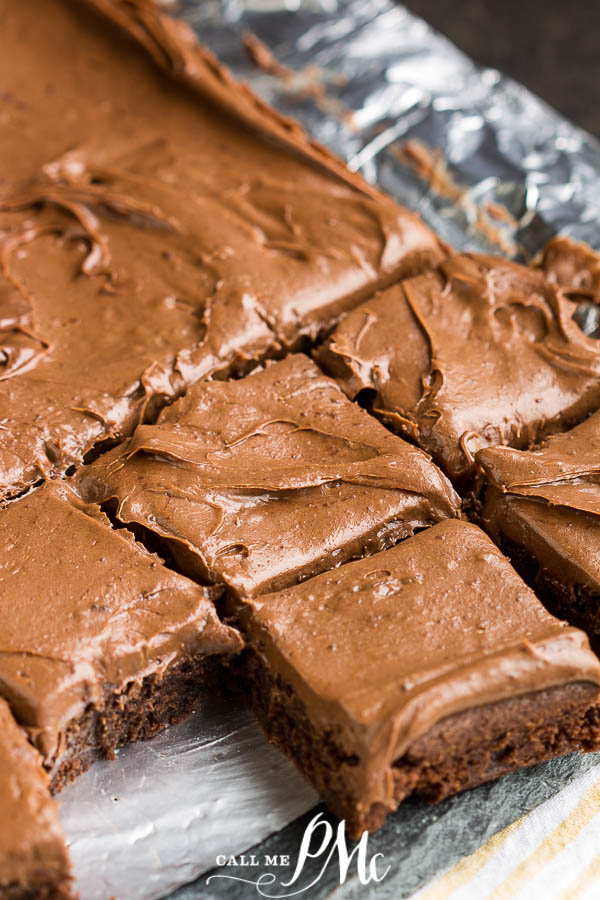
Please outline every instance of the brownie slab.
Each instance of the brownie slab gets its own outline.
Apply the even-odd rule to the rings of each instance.
[[[159,559],[139,546],[127,531],[114,532],[96,509],[81,502],[65,485],[51,482],[0,510],[0,693],[9,703],[16,718],[41,753],[55,790],[99,756],[112,754],[118,743],[150,736],[164,726],[189,714],[202,690],[215,688],[222,661],[241,649],[240,635],[220,622],[204,589],[165,568]]]
[[[179,565],[190,575],[228,586],[237,596],[249,596],[286,587],[354,557],[375,552],[439,520],[459,514],[459,499],[448,481],[423,452],[390,434],[381,424],[351,402],[306,356],[297,354],[237,381],[196,384],[185,396],[163,412],[157,425],[139,427],[130,441],[81,470],[78,482],[85,498],[100,505],[114,500],[116,518],[127,525],[137,525],[166,542]]]
[[[475,473],[474,454],[483,447],[502,443],[522,449],[545,435],[577,423],[600,404],[600,343],[585,336],[573,319],[577,305],[538,271],[497,258],[478,255],[461,255],[447,259],[435,272],[409,279],[356,308],[340,324],[318,354],[318,360],[352,398],[364,391],[370,394],[374,410],[392,429],[409,436],[425,449],[451,478],[464,485]]]
[[[483,526],[510,557],[528,581],[534,585],[552,611],[596,637],[600,637],[600,413],[596,413],[580,425],[565,434],[552,436],[539,450],[524,452],[500,447],[483,450],[477,456],[486,479],[485,500],[482,516]]]
[[[0,698],[0,899],[5,900],[65,900],[72,896],[70,889],[70,866],[57,809],[48,792],[48,778],[42,766],[39,754],[28,742],[23,732],[14,720],[6,703]]]
[[[574,750],[597,748],[600,735],[596,706],[600,682],[600,664],[590,649],[586,635],[551,616],[482,530],[470,523],[447,520],[369,559],[356,561],[288,590],[247,601],[239,614],[249,645],[242,656],[252,704],[268,735],[291,757],[354,836],[378,828],[405,797],[418,792],[432,801],[520,767]]]
[[[77,465],[98,442],[119,439],[183,391],[184,385],[217,371],[247,370],[255,359],[278,354],[331,328],[340,315],[385,282],[439,261],[445,249],[420,220],[349,172],[341,162],[310,141],[296,124],[280,117],[228,74],[183,25],[160,13],[159,4],[72,0],[0,0],[6,51],[0,61],[0,82],[6,98],[0,154],[0,379],[0,494],[12,495],[37,480]]]

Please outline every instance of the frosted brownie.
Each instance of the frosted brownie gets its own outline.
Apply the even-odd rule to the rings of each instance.
[[[57,809],[48,792],[48,780],[37,751],[30,745],[21,729],[14,720],[5,702],[0,700],[0,900],[65,900],[70,897],[70,867]]]
[[[487,530],[510,557],[526,579],[531,582],[553,612],[600,638],[600,412],[565,434],[553,436],[538,450],[523,452],[500,447],[487,449],[478,454],[478,461],[484,472],[487,484],[482,519]]]
[[[87,500],[101,504],[111,503],[116,519],[159,539],[161,554],[167,544],[178,566],[193,577],[228,586],[236,596],[250,596],[286,587],[354,557],[376,552],[439,520],[458,515],[459,499],[448,481],[423,452],[396,437],[356,405],[305,356],[297,354],[237,381],[196,384],[185,396],[163,412],[157,424],[138,427],[131,440],[80,471],[79,486]]]
[[[164,726],[188,715],[202,690],[213,689],[218,680],[221,662],[242,647],[238,634],[220,622],[204,589],[165,568],[158,558],[141,548],[127,531],[114,532],[100,513],[83,503],[64,485],[50,482],[0,510],[0,693],[41,754],[55,789],[87,767],[97,756],[111,756],[116,746],[125,741],[149,737]]]
[[[255,359],[278,354],[331,328],[339,316],[384,283],[437,262],[445,252],[439,241],[419,220],[346,169],[341,162],[308,139],[296,123],[282,118],[238,83],[195,40],[190,29],[159,12],[159,3],[68,0],[0,0],[5,51],[0,60],[0,80],[4,97],[0,170],[0,494],[13,495],[41,477],[63,472],[102,441],[119,439],[181,392],[185,384],[217,371],[246,370]]]
[[[364,391],[375,412],[393,429],[410,437],[428,452],[450,477],[465,485],[475,472],[474,454],[483,447],[499,443],[521,448],[576,423],[600,405],[600,343],[585,336],[572,317],[578,307],[540,272],[496,257],[462,254],[448,259],[434,272],[407,280],[356,308],[340,324],[319,353],[318,360],[352,398]]]
[[[449,519],[374,557],[356,561],[288,590],[247,601],[240,615],[249,643],[244,665],[253,707],[270,738],[292,757],[335,814],[344,819],[351,836],[380,827],[386,817],[406,797],[415,793],[434,801],[517,768],[575,750],[597,748],[600,736],[596,707],[600,682],[600,664],[590,649],[585,635],[552,617],[482,530],[471,524]]]

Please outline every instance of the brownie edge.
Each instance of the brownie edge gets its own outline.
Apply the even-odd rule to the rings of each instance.
[[[166,727],[177,723],[190,716],[204,694],[225,688],[226,682],[223,658],[219,656],[195,658],[191,656],[162,673],[153,673],[129,684],[122,691],[115,691],[110,684],[104,687],[104,703],[97,705],[91,704],[76,718],[69,723],[65,731],[62,754],[50,771],[50,790],[55,794],[89,768],[92,763],[101,758],[114,758],[116,749],[125,743],[152,738]]]
[[[23,732],[13,718],[7,704],[0,698],[0,900],[66,900],[72,896],[70,865],[57,810],[48,793],[47,776],[42,767],[40,755],[28,742]]]
[[[50,482],[0,510],[0,648],[0,695],[9,703],[13,714],[41,755],[55,787],[87,767],[95,757],[111,755],[120,743],[154,734],[159,728],[190,713],[195,698],[203,689],[213,689],[218,665],[242,649],[240,634],[219,620],[209,591],[163,566],[159,558],[145,550],[126,529],[114,530],[96,507],[85,503],[64,483]]]
[[[378,828],[403,799],[415,793],[434,801],[513,770],[576,750],[593,750],[600,746],[598,712],[600,665],[584,633],[551,616],[484,532],[473,524],[449,519],[389,549],[281,592],[247,600],[239,616],[249,643],[241,658],[252,706],[270,738],[287,752],[336,814],[345,820],[350,835]]]
[[[600,710],[596,704],[598,689],[595,684],[583,682],[553,688],[498,702],[450,716],[436,724],[427,734],[416,740],[392,766],[393,785],[390,806],[377,802],[363,807],[349,786],[354,784],[358,758],[344,750],[336,741],[335,734],[317,727],[291,686],[270,670],[263,657],[249,647],[240,658],[248,688],[249,703],[270,741],[292,759],[302,774],[316,789],[334,814],[345,821],[348,835],[357,840],[364,830],[375,831],[383,825],[387,815],[409,796],[417,795],[434,804],[451,795],[522,768],[578,750],[597,750],[600,745]]]

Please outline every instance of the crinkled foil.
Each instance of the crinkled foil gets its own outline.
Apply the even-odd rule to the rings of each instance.
[[[61,794],[61,815],[69,844],[82,900],[148,900],[160,897],[215,866],[217,855],[238,853],[283,827],[317,803],[316,794],[295,771],[291,763],[267,743],[258,725],[244,708],[242,700],[206,699],[190,719],[169,729],[151,741],[124,746],[114,761],[100,761]]]
[[[184,0],[179,11],[216,55],[281,111],[300,120],[308,131],[404,204],[415,209],[448,242],[460,249],[483,249],[531,259],[551,235],[561,230],[600,249],[600,143],[563,119],[519,85],[494,70],[482,70],[405,8],[380,0]],[[213,698],[190,719],[147,743],[124,748],[116,761],[97,764],[62,794],[62,815],[83,900],[159,898],[198,877],[197,883],[176,892],[177,899],[259,897],[253,883],[265,868],[225,867],[210,873],[237,877],[205,879],[220,855],[238,854],[265,841],[253,851],[260,862],[268,852],[296,856],[307,817],[294,821],[313,807],[317,798],[285,759],[270,747],[241,704]],[[382,884],[363,886],[352,872],[341,886],[335,860],[303,897],[406,897],[425,881],[557,791],[599,759],[574,755],[500,780],[433,807],[409,800],[370,841],[371,852],[383,852],[391,870]],[[286,70],[273,74],[251,62],[243,41],[248,32],[259,38]],[[599,332],[598,309],[581,309],[580,321],[590,335]],[[316,860],[307,870],[304,885],[319,872]],[[282,894],[276,883],[268,893]]]

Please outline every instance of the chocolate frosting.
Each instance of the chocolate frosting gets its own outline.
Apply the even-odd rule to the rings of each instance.
[[[588,298],[600,303],[600,255],[587,245],[583,243],[577,242],[570,238],[561,236],[553,239],[548,243],[544,250],[541,263],[541,267],[550,281],[556,284],[571,296]]]
[[[239,595],[251,595],[284,587],[366,552],[376,552],[418,529],[459,513],[459,499],[447,480],[422,451],[402,441],[353,403],[305,356],[293,355],[239,381],[198,383],[181,399],[162,412],[157,425],[139,425],[130,441],[81,470],[79,483],[85,498],[97,503],[116,499],[119,521],[139,524],[169,542],[174,554],[190,574],[232,587]]]
[[[600,343],[585,336],[572,317],[577,306],[539,272],[502,259],[480,255],[460,255],[445,260],[438,270],[403,282],[353,310],[341,323],[318,355],[319,362],[338,378],[345,391],[353,398],[364,388],[373,393],[373,410],[396,430],[410,436],[426,449],[451,477],[460,479],[474,472],[474,454],[483,447],[499,443],[523,448],[547,434],[578,420],[600,404]]]
[[[159,559],[138,545],[127,531],[114,532],[96,508],[83,503],[65,484],[49,482],[0,510],[0,691],[50,768],[57,764],[64,749],[65,727],[90,704],[102,705],[105,685],[117,691],[153,672],[162,672],[191,654],[197,657],[238,652],[242,644],[238,634],[220,622],[204,589],[164,567]]]
[[[247,602],[241,616],[247,635],[271,671],[289,685],[304,704],[310,719],[348,755],[358,757],[357,765],[347,766],[348,790],[357,798],[363,813],[375,803],[394,808],[392,764],[420,737],[446,716],[493,702],[579,681],[600,685],[600,663],[590,649],[585,634],[551,617],[484,532],[472,524],[447,520],[370,559],[357,561],[299,586]]]
[[[70,868],[56,805],[51,800],[47,787],[47,777],[41,765],[39,754],[30,745],[21,729],[14,720],[6,703],[0,698],[0,893],[9,886],[32,890],[41,883],[63,885],[67,894]]]
[[[528,550],[545,570],[553,574],[562,585],[579,584],[594,593],[600,593],[600,412],[569,432],[551,437],[541,449],[525,452],[499,447],[481,451],[477,458],[489,483],[483,516],[486,527],[497,539],[503,534]]]
[[[161,14],[154,3],[111,0],[26,0],[22,3],[0,0],[5,48],[0,64],[0,79],[5,97],[0,172],[0,497],[77,463],[97,442],[125,435],[191,382],[217,371],[231,370],[315,336],[380,285],[439,261],[445,249],[418,218],[375,190],[240,85],[198,44],[189,29]]]

